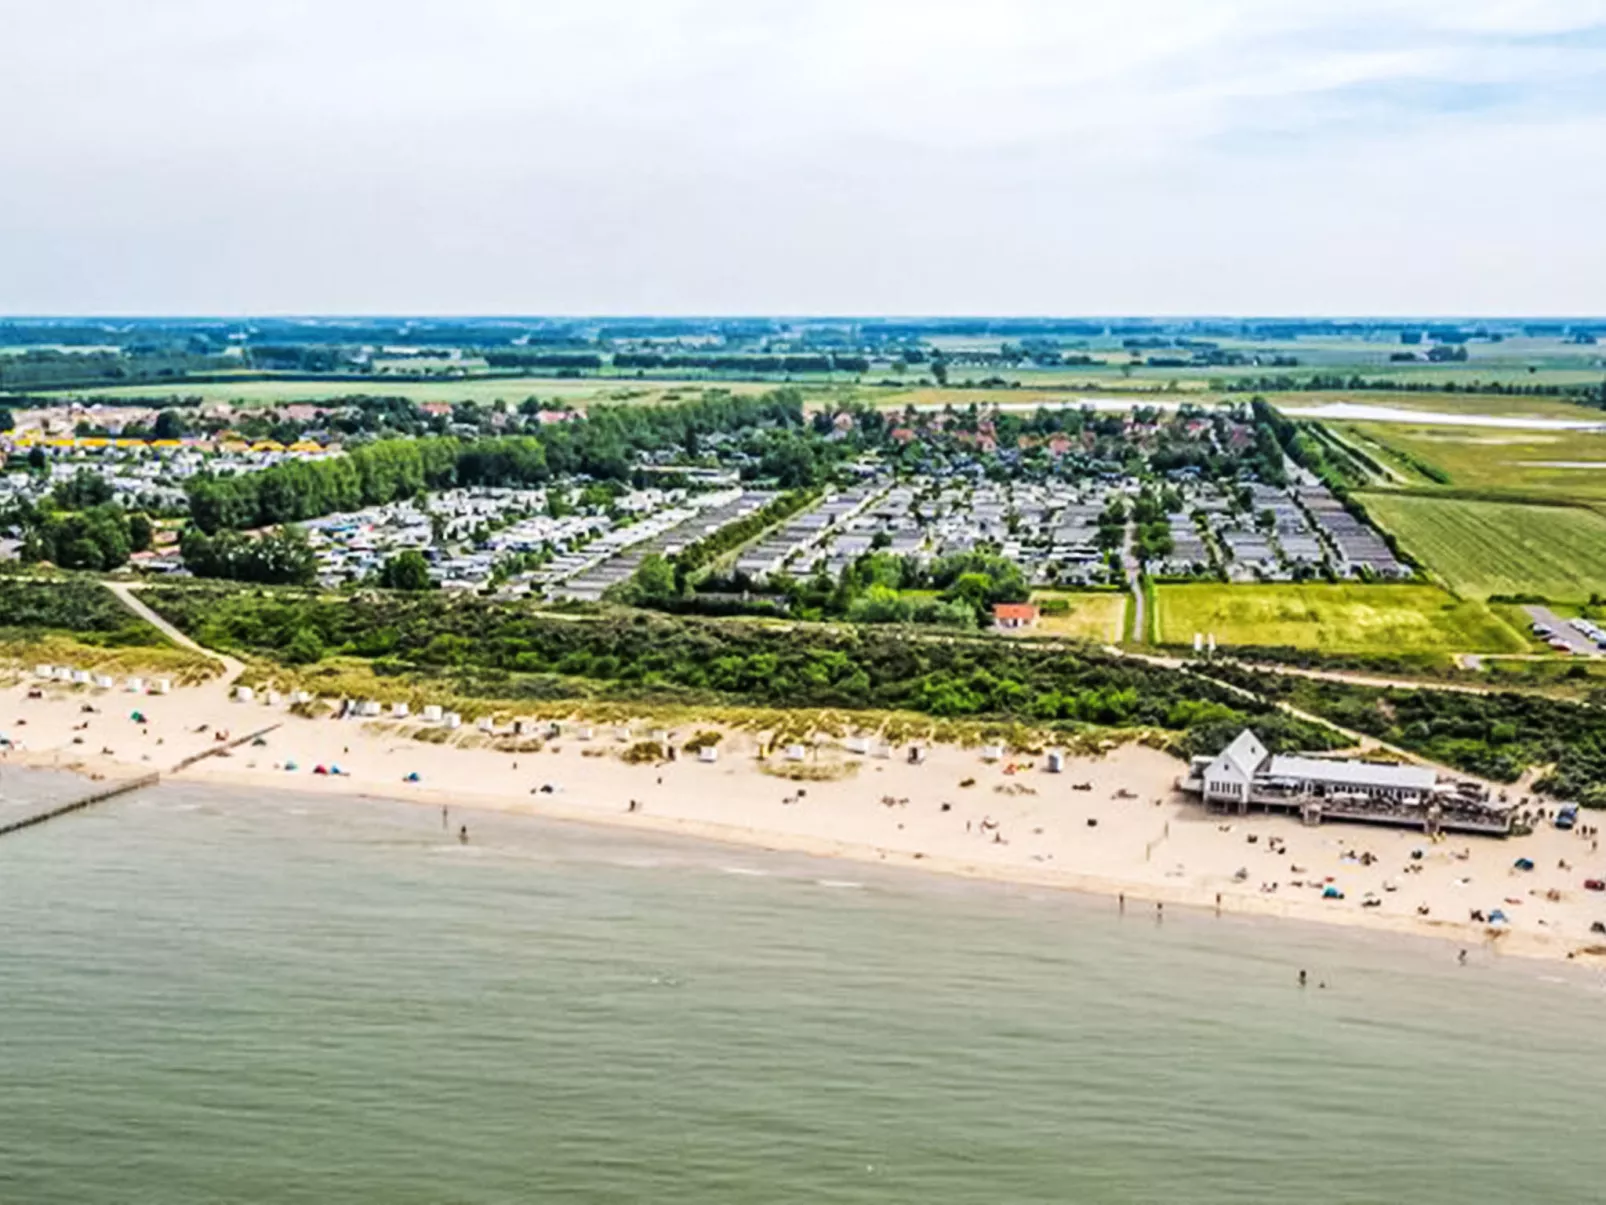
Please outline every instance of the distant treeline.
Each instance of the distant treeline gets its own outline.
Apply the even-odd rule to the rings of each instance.
[[[868,358],[861,355],[829,354],[727,354],[644,351],[621,351],[606,357],[598,353],[537,351],[511,349],[488,352],[484,357],[489,367],[501,369],[539,369],[600,370],[608,364],[620,371],[643,370],[778,373],[867,372],[870,365]]]
[[[0,356],[0,390],[30,390],[84,386],[135,384],[188,378],[193,373],[220,370],[231,364],[221,357],[174,354],[127,355],[116,352],[62,352],[51,350],[33,350],[20,355]]]
[[[1335,374],[1314,374],[1309,376],[1265,376],[1211,382],[1212,388],[1225,392],[1263,393],[1329,391],[1388,391],[1412,393],[1473,394],[1567,398],[1606,407],[1606,378],[1599,383],[1548,384],[1536,383],[1512,383],[1472,381],[1404,380]]]

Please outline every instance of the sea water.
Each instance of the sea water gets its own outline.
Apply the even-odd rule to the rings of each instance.
[[[1478,949],[1463,968],[1448,944],[1204,914],[1023,889],[517,817],[390,803],[165,785],[0,840],[0,1202],[154,1203],[851,1202],[1586,1202],[1606,1195],[1600,1098],[1606,1051],[1602,978],[1577,967],[1496,958]],[[0,784],[8,813],[64,784],[7,770]]]

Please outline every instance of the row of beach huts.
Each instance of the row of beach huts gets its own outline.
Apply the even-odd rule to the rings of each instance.
[[[462,714],[428,703],[415,714],[408,703],[342,699],[336,707],[335,718],[412,720],[454,731],[463,725]],[[482,716],[477,722],[478,731],[490,736],[553,739],[566,735],[580,741],[596,740],[597,730],[593,725],[520,718],[499,726],[493,716]],[[281,692],[272,688],[261,690],[247,686],[236,686],[233,696],[236,702],[294,706],[314,703],[314,696],[305,691]],[[895,748],[889,743],[873,736],[857,735],[844,738],[841,747],[849,754],[891,760]],[[654,728],[643,734],[624,724],[613,728],[613,738],[622,745],[641,740],[653,741],[668,749],[674,740],[669,730]],[[783,760],[790,762],[807,761],[811,746],[793,741],[778,750]],[[1004,743],[991,743],[981,746],[981,759],[989,763],[1003,762],[1008,754]],[[1045,753],[1044,768],[1049,773],[1063,773],[1066,754],[1053,748]],[[718,761],[717,747],[705,743],[696,749],[699,760],[709,764]],[[915,743],[906,752],[907,761],[915,765],[925,760],[926,749]]]
[[[34,670],[35,679],[69,685],[87,686],[104,690],[118,689],[119,680],[113,676],[72,667],[46,664],[37,664]],[[172,692],[172,679],[164,678],[148,679],[136,676],[130,676],[121,680],[122,690],[136,694],[166,695]]]

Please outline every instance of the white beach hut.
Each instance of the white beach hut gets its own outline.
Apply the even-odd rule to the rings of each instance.
[[[160,678],[154,680],[151,684],[150,689],[150,693],[156,695],[166,695],[170,693],[172,688],[171,680],[166,678]]]
[[[878,741],[873,747],[872,754],[875,758],[882,759],[890,759],[892,752],[890,744]]]
[[[631,729],[627,726],[620,726],[615,731],[615,736],[616,740],[622,743],[631,741]]]
[[[495,730],[495,722],[493,717],[489,716],[484,716],[479,719],[477,727],[480,731],[486,733],[493,733]]]
[[[115,680],[112,676],[103,674],[94,675],[93,682],[97,688],[109,690],[115,688]]]
[[[806,747],[801,744],[794,743],[787,746],[784,753],[785,759],[791,762],[801,762],[805,760],[807,753]]]
[[[443,708],[439,705],[433,704],[429,704],[424,706],[422,713],[422,717],[426,722],[437,723],[443,721]]]
[[[88,685],[91,681],[91,676],[89,672],[84,670],[73,670],[71,673],[71,680],[74,684],[81,685]]]
[[[445,712],[442,717],[442,723],[448,730],[460,728],[461,724],[461,717],[459,713],[453,712]]]
[[[252,688],[244,686],[240,686],[236,688],[234,697],[237,702],[248,703],[254,699],[254,692]]]
[[[718,758],[718,752],[716,747],[712,745],[705,745],[699,748],[698,755],[699,761],[703,763],[710,764],[715,763]]]
[[[844,746],[848,752],[859,755],[867,755],[871,746],[868,738],[861,736],[852,736],[845,739]]]
[[[404,702],[397,702],[392,704],[391,709],[391,716],[395,719],[403,719],[408,718],[410,712],[409,705]]]
[[[586,742],[594,738],[594,727],[583,725],[576,729],[576,738]]]
[[[987,762],[996,762],[1002,759],[1004,751],[1002,745],[994,743],[983,746],[981,753],[982,759]]]
[[[34,672],[36,677],[43,679],[50,679],[54,676],[55,670],[53,666],[45,664],[36,665]]]
[[[264,701],[266,705],[273,706],[277,706],[281,704],[282,700],[282,696],[280,692],[276,690],[270,689],[264,693]]]
[[[309,704],[313,701],[313,697],[310,692],[303,690],[298,690],[291,692],[290,701],[292,706]]]
[[[131,677],[125,680],[125,690],[132,693],[143,693],[145,689],[145,680],[140,677]]]
[[[74,672],[71,667],[63,666],[54,666],[53,676],[56,681],[69,682],[73,681]]]
[[[357,710],[358,716],[364,718],[374,718],[382,715],[382,706],[377,700],[366,700],[359,703]]]
[[[1051,750],[1047,752],[1046,772],[1057,774],[1063,772],[1065,757],[1062,750]]]

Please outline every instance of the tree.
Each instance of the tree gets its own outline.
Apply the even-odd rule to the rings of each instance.
[[[308,627],[298,629],[285,649],[284,658],[289,664],[312,664],[322,659],[324,652],[323,644],[315,629]]]
[[[159,413],[152,429],[153,438],[160,440],[180,440],[190,433],[182,417],[175,409],[167,408]]]
[[[9,432],[15,428],[15,422],[13,412],[8,408],[4,407],[0,407],[0,432]]]
[[[29,469],[36,472],[42,472],[48,469],[48,458],[42,447],[34,446],[28,453],[27,462]]]
[[[384,588],[407,591],[429,590],[433,585],[427,560],[419,550],[407,549],[395,555],[385,562],[379,573],[379,585]]]
[[[128,516],[129,541],[134,551],[145,551],[151,548],[154,536],[154,526],[148,516],[142,512],[134,512]]]

